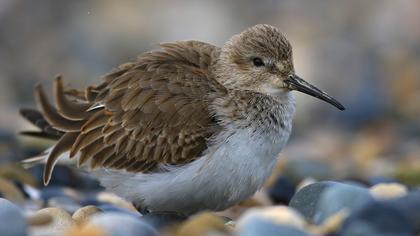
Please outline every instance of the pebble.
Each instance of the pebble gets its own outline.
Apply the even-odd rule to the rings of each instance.
[[[292,208],[284,206],[275,206],[271,207],[257,208],[250,209],[243,214],[240,218],[237,223],[238,227],[245,227],[245,225],[250,223],[256,219],[263,219],[268,222],[270,222],[274,224],[283,225],[300,229],[304,229],[306,223],[302,215]]]
[[[345,220],[339,234],[341,236],[352,236],[356,235],[367,236],[413,236],[414,232],[407,217],[397,208],[385,202],[372,201],[363,207],[356,210]]]
[[[344,209],[352,210],[356,209],[373,200],[373,198],[370,194],[367,188],[354,185],[350,184],[344,184],[336,182],[329,187],[325,189],[320,196],[315,215],[314,214],[313,222],[317,224],[321,223],[326,219]]]
[[[217,235],[221,236],[230,234],[228,228],[225,224],[225,219],[216,215],[212,213],[201,213],[191,218],[180,225],[176,231],[176,236],[186,236],[209,235]]]
[[[407,194],[408,190],[407,187],[401,184],[397,183],[383,183],[372,186],[369,191],[374,198],[379,200],[384,199],[389,199],[401,197]]]
[[[18,202],[20,203],[24,202],[25,198],[25,197],[18,187],[12,182],[8,180],[1,177],[0,178],[0,192],[4,198],[14,202]]]
[[[27,222],[24,216],[19,208],[15,205],[6,199],[0,198],[0,231],[2,236],[27,236]]]
[[[120,235],[129,236],[157,236],[158,234],[156,230],[151,226],[145,222],[127,214],[119,213],[113,212],[115,213],[101,213],[93,215],[87,222],[84,227],[91,228],[97,228],[101,229],[105,232],[107,236],[122,236]]]
[[[53,197],[48,200],[48,206],[51,207],[61,208],[67,211],[68,212],[73,213],[78,210],[81,206],[80,204],[71,198],[64,196],[62,197]]]
[[[46,215],[51,217],[51,221],[47,224],[39,226],[31,227],[31,235],[38,236],[36,235],[49,236],[61,235],[62,233],[76,225],[72,218],[70,214],[63,209],[57,208],[50,208],[46,208],[42,209],[35,213],[32,217],[38,217]]]
[[[256,217],[251,220],[244,221],[240,224],[239,222],[236,228],[236,236],[262,236],[260,235],[269,236],[277,236],[281,235],[294,236],[309,236],[309,234],[302,230],[286,225],[281,224],[277,224],[265,218]]]
[[[104,203],[110,203],[114,205],[119,207],[128,209],[137,212],[137,210],[131,203],[116,195],[112,193],[106,192],[99,192],[97,196],[97,200]]]
[[[408,193],[405,196],[387,201],[387,203],[388,203],[395,207],[402,212],[407,219],[408,219],[411,226],[415,231],[416,233],[420,233],[420,190],[416,190]]]
[[[304,187],[295,194],[292,198],[289,205],[290,206],[299,212],[304,216],[307,221],[312,222],[314,217],[316,213],[317,207],[320,197],[324,190],[330,187],[335,184],[335,182],[327,181],[318,182],[311,184]]]
[[[281,204],[288,205],[295,192],[295,187],[291,181],[286,177],[282,176],[279,176],[274,183],[270,188],[268,192],[268,195],[274,204]]]
[[[74,213],[72,216],[73,220],[79,225],[81,225],[87,221],[90,217],[101,212],[103,212],[101,209],[95,206],[91,205],[87,206],[85,206],[81,208],[74,212]]]
[[[105,204],[101,204],[96,207],[100,208],[100,209],[105,212],[109,212],[122,213],[133,216],[134,217],[138,218],[142,216],[138,211],[135,211],[120,207],[107,203]]]
[[[153,212],[145,215],[141,217],[142,220],[160,231],[162,231],[169,227],[180,223],[186,220],[187,218],[186,216],[178,214],[171,212]]]

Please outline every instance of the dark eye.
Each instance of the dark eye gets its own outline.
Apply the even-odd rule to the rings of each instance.
[[[264,63],[262,59],[258,57],[256,57],[252,59],[253,63],[256,67],[264,66]]]

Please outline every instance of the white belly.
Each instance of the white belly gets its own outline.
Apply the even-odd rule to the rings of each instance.
[[[200,158],[186,165],[180,166],[164,166],[168,171],[150,174],[136,174],[125,172],[109,170],[99,170],[94,172],[103,186],[128,200],[133,202],[152,211],[172,211],[191,214],[204,209],[217,210],[222,210],[250,197],[261,187],[270,174],[276,163],[277,157],[289,137],[290,129],[284,132],[268,135],[255,135],[249,130],[241,130],[230,136],[223,134],[214,140],[217,140],[210,150]]]

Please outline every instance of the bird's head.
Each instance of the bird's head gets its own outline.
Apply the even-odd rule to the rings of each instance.
[[[223,46],[218,63],[218,71],[219,79],[226,87],[234,89],[250,90],[255,91],[273,96],[280,96],[293,90],[297,90],[325,101],[335,106],[342,111],[345,108],[337,101],[324,92],[300,78],[295,74],[292,55],[292,48],[289,42],[281,32],[275,27],[268,25],[256,25],[234,36]]]

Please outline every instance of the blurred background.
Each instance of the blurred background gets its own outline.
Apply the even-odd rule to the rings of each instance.
[[[77,88],[100,82],[100,77],[119,64],[133,59],[142,52],[157,48],[159,42],[194,39],[208,42],[221,46],[234,34],[256,24],[263,23],[276,26],[284,32],[294,47],[294,61],[297,74],[323,89],[343,103],[348,110],[342,112],[327,104],[308,96],[297,94],[298,106],[294,126],[294,132],[288,145],[282,154],[278,171],[282,171],[286,162],[306,162],[303,172],[310,173],[319,178],[362,178],[366,176],[390,176],[410,185],[419,184],[420,174],[420,0],[355,0],[351,1],[333,0],[195,1],[122,1],[46,0],[42,1],[0,0],[0,148],[2,160],[29,157],[48,145],[18,136],[19,131],[34,128],[19,116],[18,109],[22,107],[34,107],[32,88],[40,81],[50,90],[53,78],[61,73],[67,83]]]

